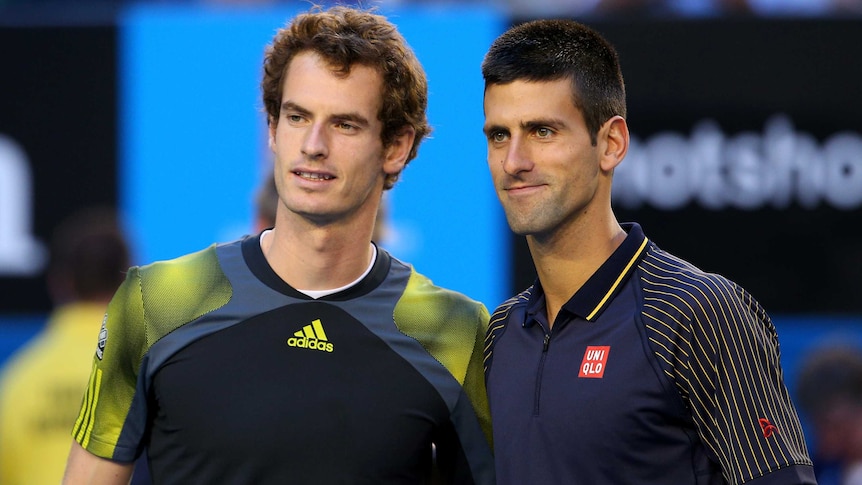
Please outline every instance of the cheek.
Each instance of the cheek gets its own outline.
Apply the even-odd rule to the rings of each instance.
[[[504,170],[503,166],[503,162],[501,158],[489,158],[487,161],[488,165],[488,169],[491,177],[493,181],[499,181],[503,178],[507,176]]]
[[[489,146],[487,150],[487,156],[486,161],[488,165],[489,169],[492,173],[502,171],[502,166],[505,159],[506,154],[503,150],[494,148]]]
[[[274,152],[278,150],[279,146],[284,144],[285,137],[284,130],[277,128],[270,130],[270,137],[269,135],[270,146]]]

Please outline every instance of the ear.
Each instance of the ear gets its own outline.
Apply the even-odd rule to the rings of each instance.
[[[405,126],[388,146],[384,148],[384,158],[383,169],[386,174],[397,174],[404,168],[415,138],[415,129],[410,126]]]
[[[271,151],[275,152],[275,139],[277,124],[277,120],[274,120],[270,115],[268,118],[268,145]]]
[[[599,132],[599,144],[602,149],[600,166],[603,171],[610,172],[621,162],[627,153],[630,139],[626,121],[620,116],[614,116],[604,123]]]

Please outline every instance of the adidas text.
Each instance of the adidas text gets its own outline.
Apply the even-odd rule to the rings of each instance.
[[[333,352],[333,344],[328,342],[322,341],[315,338],[301,337],[292,337],[287,340],[287,344],[292,347],[306,348],[329,352]]]

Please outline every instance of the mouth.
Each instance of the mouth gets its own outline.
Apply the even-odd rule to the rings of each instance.
[[[335,179],[335,176],[329,174],[316,172],[298,171],[293,171],[293,173],[301,178],[306,180],[317,181],[326,181]]]
[[[522,194],[534,192],[542,187],[542,184],[537,184],[533,185],[519,185],[507,186],[503,188],[506,193],[513,194]]]

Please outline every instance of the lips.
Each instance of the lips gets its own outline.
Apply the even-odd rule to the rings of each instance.
[[[293,173],[298,176],[306,180],[319,181],[326,181],[330,180],[335,179],[335,176],[329,174],[316,172],[294,171]]]
[[[529,192],[533,190],[537,189],[543,186],[543,184],[532,184],[528,185],[516,185],[508,186],[504,187],[504,190],[510,193],[520,193]]]

